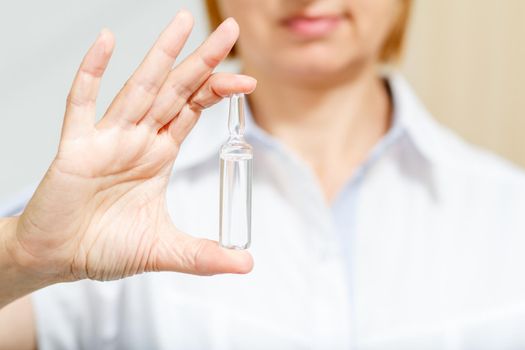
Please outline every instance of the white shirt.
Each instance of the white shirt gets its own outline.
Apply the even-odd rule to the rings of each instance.
[[[113,282],[84,281],[52,286],[34,293],[33,300],[36,314],[39,348],[44,349],[378,349],[525,349],[525,178],[520,171],[498,158],[467,145],[432,120],[401,76],[392,75],[389,80],[394,102],[394,126],[343,190],[331,208],[327,205],[312,171],[280,143],[248,121],[247,138],[254,147],[254,169],[252,251],[256,264],[253,272],[243,276],[231,275],[201,277],[172,273],[151,273]],[[169,210],[177,227],[190,234],[218,240],[218,151],[226,136],[226,107],[224,103],[206,113],[182,148],[168,190]]]

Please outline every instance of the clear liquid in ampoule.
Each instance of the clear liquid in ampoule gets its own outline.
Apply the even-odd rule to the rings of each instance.
[[[252,164],[253,156],[252,147],[244,140],[244,95],[231,95],[228,125],[230,135],[228,141],[222,146],[220,154],[220,225],[219,242],[222,247],[233,249],[245,249],[249,247],[251,242],[251,212],[252,190]]]
[[[220,227],[220,242],[221,246],[232,249],[245,249],[249,247],[251,240],[251,194],[252,160],[252,156],[248,154],[238,155],[227,155],[221,155],[221,194]]]

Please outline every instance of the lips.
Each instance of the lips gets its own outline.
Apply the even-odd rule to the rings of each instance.
[[[322,15],[318,16],[295,16],[286,19],[282,22],[286,29],[297,36],[308,39],[320,38],[328,35],[334,31],[339,26],[343,19],[343,17],[339,15]]]

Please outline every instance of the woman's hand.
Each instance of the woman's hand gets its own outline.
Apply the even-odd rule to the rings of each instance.
[[[173,69],[173,65],[191,30],[193,21],[189,12],[181,11],[161,35],[142,63],[121,90],[99,122],[95,119],[95,102],[101,79],[114,47],[114,37],[104,30],[83,59],[69,94],[58,154],[22,215],[11,223],[12,234],[4,237],[6,250],[19,270],[43,284],[83,279],[111,280],[149,271],[166,270],[205,275],[220,273],[248,273],[252,268],[253,263],[249,252],[225,250],[212,241],[194,238],[178,230],[172,223],[166,207],[166,188],[179,147],[200,116],[202,110],[233,93],[251,93],[257,84],[253,78],[232,74],[212,73],[214,67],[225,58],[237,39],[239,30],[234,19],[228,19],[192,54]]]

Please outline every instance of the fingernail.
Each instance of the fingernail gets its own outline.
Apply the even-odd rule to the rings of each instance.
[[[99,33],[99,38],[107,34],[108,32],[109,34],[109,30],[106,28],[102,28]]]
[[[99,33],[99,34],[96,41],[96,45],[100,48],[101,52],[106,53],[110,51],[111,51],[112,47],[109,40],[107,39],[111,36],[111,32],[108,28],[103,28]]]
[[[177,11],[176,16],[178,16],[182,14],[188,14],[189,12],[189,10],[184,7],[181,8]]]
[[[232,25],[233,23],[233,25],[238,26],[238,24],[234,18],[232,17],[228,17],[228,18],[224,20],[222,24]]]
[[[183,8],[182,8],[176,13],[175,17],[177,18],[185,16],[191,15],[191,14],[187,9]]]
[[[238,75],[244,79],[246,79],[248,81],[256,83],[257,81],[256,79],[250,76],[246,75]]]
[[[177,23],[183,22],[191,22],[192,24],[193,18],[193,17],[190,11],[184,8],[182,8],[177,12],[172,21],[172,23],[175,21],[177,21]]]
[[[238,75],[245,83],[249,84],[253,84],[257,85],[257,80],[254,78],[250,76],[244,75]]]

